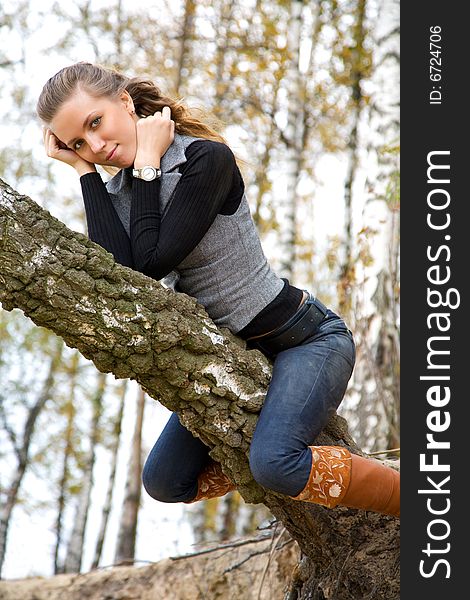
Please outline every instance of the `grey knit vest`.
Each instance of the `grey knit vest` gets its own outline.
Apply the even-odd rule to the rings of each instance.
[[[251,216],[247,200],[244,195],[236,212],[232,215],[218,215],[203,238],[190,254],[163,280],[164,284],[196,298],[205,308],[211,318],[218,326],[225,327],[236,333],[246,325],[279,294],[285,283],[271,269],[264,254],[255,225]],[[177,167],[186,162],[185,149],[193,142],[201,138],[175,134],[175,140],[162,158],[161,165],[162,172],[160,194],[160,202],[163,219],[171,203],[174,190],[181,176]],[[109,181],[106,185],[115,209],[128,234],[130,229],[132,169],[123,169]]]

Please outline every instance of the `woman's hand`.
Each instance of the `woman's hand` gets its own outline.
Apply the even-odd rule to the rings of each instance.
[[[137,150],[134,165],[136,169],[146,166],[150,166],[159,167],[161,158],[165,153],[174,140],[174,134],[175,124],[171,117],[171,109],[166,105],[161,112],[156,112],[154,115],[139,119],[136,124],[137,142]]]
[[[77,153],[65,146],[49,128],[44,128],[43,133],[44,143],[47,155],[52,158],[71,166],[81,175],[92,172],[96,172],[95,166],[81,158]]]

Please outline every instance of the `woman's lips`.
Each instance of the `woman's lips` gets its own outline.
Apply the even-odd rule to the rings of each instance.
[[[106,158],[107,161],[111,160],[112,158],[113,157],[118,145],[117,144],[111,152],[110,152]]]

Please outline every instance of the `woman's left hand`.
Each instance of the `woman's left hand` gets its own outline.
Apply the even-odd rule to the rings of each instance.
[[[137,150],[134,165],[135,168],[141,168],[148,165],[156,167],[160,167],[160,160],[174,140],[175,123],[171,118],[171,109],[166,105],[161,112],[157,112],[153,115],[138,120],[136,124],[137,142]]]

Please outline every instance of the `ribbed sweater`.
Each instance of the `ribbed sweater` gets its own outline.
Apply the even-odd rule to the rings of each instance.
[[[185,162],[179,166],[178,182],[166,208],[162,210],[159,198],[161,191],[161,179],[148,182],[132,178],[130,214],[124,218],[121,210],[119,216],[99,173],[90,173],[80,178],[87,220],[89,237],[113,254],[117,262],[159,280],[178,268],[201,242],[218,215],[235,216],[244,198],[244,184],[232,152],[226,145],[208,140],[195,140],[185,148]],[[272,330],[286,322],[296,310],[302,297],[302,291],[292,286],[284,279],[284,284],[276,297],[259,311],[249,323],[236,333],[246,339]]]

